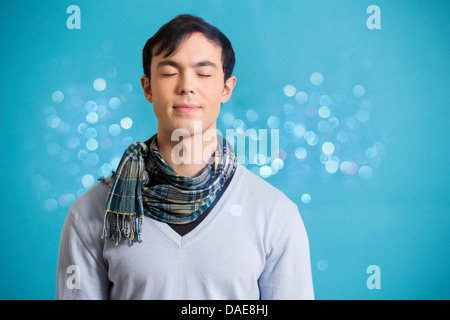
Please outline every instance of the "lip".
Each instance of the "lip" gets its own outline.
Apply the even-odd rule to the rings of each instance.
[[[197,105],[191,104],[181,104],[173,107],[177,112],[182,113],[193,113],[199,110],[201,107]]]

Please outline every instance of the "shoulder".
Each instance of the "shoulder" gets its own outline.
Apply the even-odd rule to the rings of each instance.
[[[108,185],[103,182],[99,181],[88,190],[77,198],[71,205],[61,232],[60,247],[60,254],[59,258],[65,270],[66,265],[74,264],[82,264],[87,263],[94,270],[91,258],[99,264],[99,266],[105,270],[104,264],[101,258],[101,253],[103,249],[104,243],[101,236],[103,227],[104,212],[106,205],[106,200],[109,189]]]
[[[111,182],[111,176],[103,180],[98,182],[94,185],[88,190],[77,198],[70,207],[69,214],[73,222],[78,225],[83,225],[83,227],[88,224],[97,224],[97,222],[103,222],[104,212],[106,205],[107,196],[109,191],[108,183]]]
[[[248,195],[250,195],[254,202],[260,202],[269,205],[283,205],[292,207],[297,205],[291,200],[287,197],[285,193],[268,182],[244,166],[238,163],[239,175],[239,180],[241,191],[242,192]]]
[[[251,227],[255,234],[261,237],[266,253],[269,253],[290,241],[294,241],[298,243],[307,244],[306,230],[300,213],[297,204],[289,198],[285,193],[245,167],[239,164],[237,173],[238,174],[234,189],[235,193],[232,202],[236,201],[242,208],[241,221],[246,221]]]
[[[237,178],[236,189],[238,189],[241,199],[251,207],[255,208],[259,215],[262,214],[271,220],[281,218],[285,221],[293,220],[297,220],[299,216],[299,212],[296,203],[289,198],[285,193],[268,182],[239,163],[237,173],[239,174]]]

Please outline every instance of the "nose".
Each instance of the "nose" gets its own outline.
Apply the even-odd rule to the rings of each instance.
[[[183,74],[179,79],[178,90],[178,94],[183,95],[195,94],[194,85],[194,80],[187,74]]]

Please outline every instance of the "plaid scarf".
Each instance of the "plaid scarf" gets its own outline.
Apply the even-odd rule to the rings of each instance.
[[[224,137],[217,135],[217,146],[214,156],[214,162],[203,169],[199,176],[192,178],[177,174],[172,168],[165,163],[156,146],[156,134],[145,143],[135,141],[125,150],[117,169],[112,176],[113,181],[109,184],[110,188],[107,199],[102,235],[102,239],[107,239],[117,245],[122,238],[126,238],[133,242],[141,242],[141,236],[142,220],[145,215],[162,222],[177,224],[185,224],[196,220],[212,203],[226,181],[234,174],[237,162],[233,148]],[[98,179],[105,182],[104,178]]]

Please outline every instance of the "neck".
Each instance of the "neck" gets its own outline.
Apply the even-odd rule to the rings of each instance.
[[[202,173],[202,170],[214,161],[213,154],[217,147],[217,134],[212,135],[210,134],[207,135],[202,132],[197,134],[180,137],[180,140],[176,141],[171,141],[171,134],[164,133],[158,130],[157,135],[157,147],[164,161],[168,165],[177,173],[183,176],[194,178]]]

